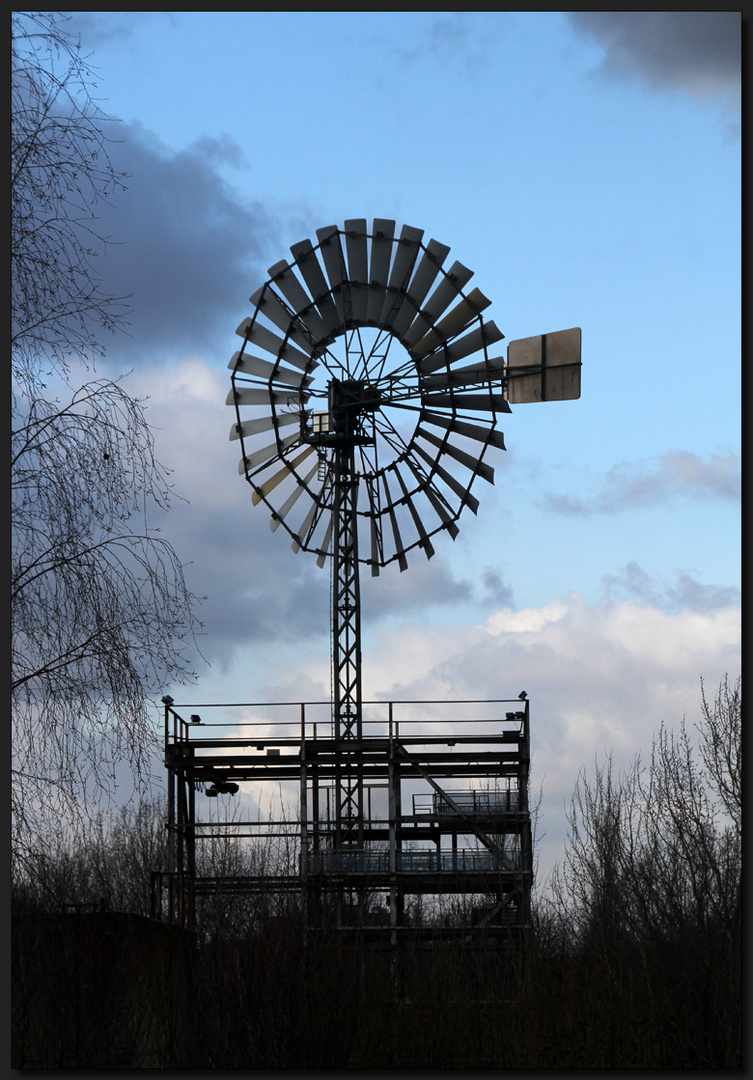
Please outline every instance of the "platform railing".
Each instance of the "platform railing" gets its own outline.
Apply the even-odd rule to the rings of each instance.
[[[164,733],[166,745],[205,741],[234,743],[237,739],[258,740],[260,749],[297,744],[302,740],[333,738],[331,702],[175,703],[170,697],[164,697]],[[363,702],[362,739],[395,739],[446,738],[447,743],[468,737],[472,725],[475,735],[487,731],[491,734],[523,735],[526,715],[518,699],[415,700],[401,699],[386,701],[372,700]]]
[[[472,848],[449,851],[401,851],[396,853],[396,869],[398,873],[450,873],[454,872],[473,873],[508,872],[521,866],[520,852],[505,852],[504,858],[490,851]],[[389,853],[385,851],[364,851],[342,852],[321,851],[310,853],[308,857],[308,873],[387,873],[389,869]]]
[[[413,816],[457,816],[457,807],[465,814],[490,815],[501,813],[516,813],[520,808],[520,796],[518,790],[512,788],[497,790],[449,790],[445,793],[452,799],[452,803],[437,793],[413,794]]]

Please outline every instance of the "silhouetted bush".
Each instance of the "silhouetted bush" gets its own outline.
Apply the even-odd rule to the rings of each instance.
[[[741,688],[724,682],[714,703],[705,702],[697,748],[683,725],[676,734],[660,729],[647,767],[639,761],[617,776],[610,761],[579,777],[573,798],[566,858],[535,910],[528,942],[508,940],[478,948],[452,924],[443,905],[441,938],[428,945],[410,935],[396,952],[364,944],[374,927],[340,933],[306,931],[295,896],[220,897],[199,909],[195,935],[148,919],[140,893],[163,842],[162,807],[146,806],[94,827],[85,844],[39,843],[37,866],[26,864],[14,883],[12,971],[12,1064],[16,1068],[429,1069],[537,1068],[542,1069],[741,1069],[742,1063],[741,918]],[[226,840],[206,855],[214,872],[236,873],[262,865],[269,852],[245,853]]]

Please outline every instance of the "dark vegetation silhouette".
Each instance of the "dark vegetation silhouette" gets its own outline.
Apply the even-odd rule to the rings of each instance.
[[[645,765],[640,757],[618,774],[610,758],[578,776],[570,808],[566,856],[535,903],[532,934],[526,950],[475,950],[463,938],[436,942],[429,951],[407,942],[395,957],[338,934],[306,937],[297,897],[291,895],[211,896],[200,906],[195,935],[148,919],[150,871],[165,865],[164,806],[158,801],[90,822],[87,829],[40,836],[35,864],[27,862],[13,884],[13,1065],[22,1068],[642,1068],[741,1068],[742,1059],[741,921],[741,683],[724,680],[712,701],[703,693],[698,728],[660,729]],[[254,873],[285,856],[267,841],[223,837],[203,851],[203,873],[221,876]],[[413,922],[462,919],[461,905],[444,904],[439,913],[413,911]]]
[[[96,267],[109,242],[99,231],[99,207],[124,187],[125,180],[110,163],[110,122],[92,98],[92,72],[78,42],[66,32],[64,13],[14,12],[12,18],[11,234],[12,303],[11,472],[12,502],[11,573],[12,810],[14,859],[33,857],[34,837],[60,816],[70,817],[111,794],[119,768],[144,782],[148,756],[157,747],[149,697],[164,684],[190,677],[197,624],[179,557],[149,521],[171,505],[170,477],[157,460],[143,403],[128,394],[121,380],[94,377],[95,364],[106,354],[101,337],[125,329],[126,299],[108,294]]]

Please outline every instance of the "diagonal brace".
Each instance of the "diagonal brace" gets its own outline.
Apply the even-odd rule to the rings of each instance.
[[[402,744],[396,742],[395,746],[399,754],[415,768],[431,786],[451,807],[462,820],[468,823],[470,829],[487,849],[494,853],[500,860],[506,869],[511,870],[516,869],[491,837],[482,830],[473,820],[436,782],[422,766],[417,758],[406,751]]]

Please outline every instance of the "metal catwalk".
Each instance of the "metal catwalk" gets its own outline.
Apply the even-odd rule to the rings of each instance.
[[[203,898],[219,894],[288,895],[309,929],[360,930],[372,939],[393,945],[406,936],[423,939],[459,934],[485,940],[518,938],[529,926],[532,873],[531,823],[528,794],[530,753],[529,700],[523,697],[508,701],[364,702],[361,738],[337,736],[329,702],[181,707],[164,698],[165,756],[168,778],[169,866],[154,875],[153,914],[191,929]],[[286,859],[267,860],[262,873],[216,874],[201,849],[219,836],[256,851],[285,846]],[[339,800],[343,771],[351,768],[354,751],[358,756],[362,800],[358,840],[343,832]],[[464,916],[451,925],[436,914],[460,898]]]

